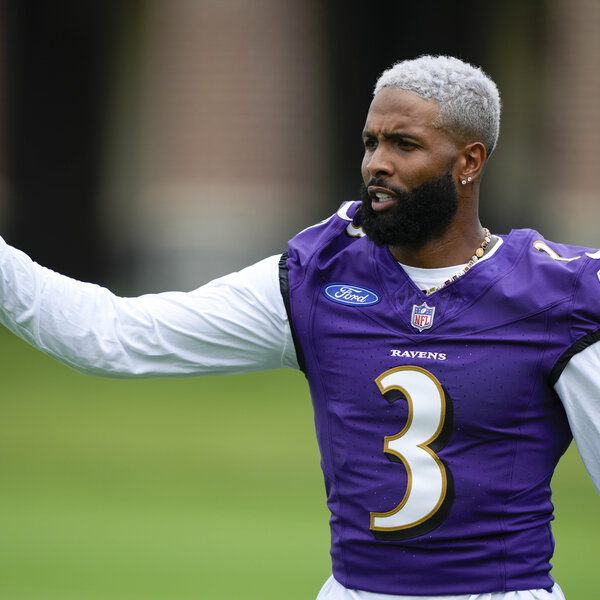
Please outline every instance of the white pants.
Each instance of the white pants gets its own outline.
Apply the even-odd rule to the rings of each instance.
[[[532,590],[490,593],[467,595],[450,595],[436,596],[431,600],[566,600],[558,584],[555,585],[551,592],[544,590]],[[325,583],[317,597],[317,600],[426,600],[425,596],[402,596],[373,593],[364,591],[347,589],[339,583],[331,576]]]

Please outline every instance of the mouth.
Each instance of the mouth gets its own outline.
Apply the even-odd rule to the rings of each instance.
[[[395,192],[387,188],[376,186],[368,186],[368,193],[371,200],[371,205],[374,211],[383,211],[392,207],[397,202],[397,196]]]

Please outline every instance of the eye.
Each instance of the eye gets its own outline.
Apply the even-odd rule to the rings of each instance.
[[[364,138],[363,142],[365,150],[374,150],[377,146],[377,140],[378,139],[369,137],[370,138]]]
[[[396,146],[404,150],[411,150],[417,148],[416,144],[415,144],[411,142],[406,139],[401,138],[397,140],[396,141]]]

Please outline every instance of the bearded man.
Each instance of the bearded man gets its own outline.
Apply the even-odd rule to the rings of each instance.
[[[481,70],[453,57],[425,56],[395,64],[379,78],[363,131],[364,148],[362,202],[345,202],[334,216],[292,238],[286,251],[186,294],[176,292],[120,299],[105,289],[72,280],[35,265],[25,255],[3,243],[0,249],[0,319],[12,331],[57,359],[86,373],[134,377],[219,374],[285,367],[302,369],[309,382],[329,508],[333,573],[320,592],[318,600],[413,600],[424,597],[448,600],[559,600],[565,597],[550,575],[552,551],[550,479],[573,436],[596,486],[600,488],[600,394],[594,376],[600,366],[599,251],[551,243],[533,230],[515,230],[507,235],[492,234],[479,222],[478,209],[482,173],[499,137],[500,101],[496,85]]]

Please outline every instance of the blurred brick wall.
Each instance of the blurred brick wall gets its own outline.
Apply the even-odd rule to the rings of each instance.
[[[544,190],[539,214],[549,234],[563,241],[599,247],[600,202],[598,189],[600,134],[600,69],[597,64],[600,54],[600,3],[596,0],[552,0],[547,15],[548,21],[544,92],[545,104],[543,108],[544,130],[541,150],[544,162]]]
[[[139,81],[121,97],[132,106],[129,124],[121,113],[120,123],[136,134],[137,147],[118,133],[107,190],[116,187],[109,182],[119,180],[130,190],[127,224],[130,238],[138,257],[137,284],[140,288],[190,287],[284,249],[287,238],[299,229],[326,215],[319,211],[323,176],[326,171],[327,141],[320,105],[324,87],[320,56],[320,35],[312,3],[274,0],[240,1],[161,0],[145,3],[145,17],[139,32]],[[140,156],[135,166],[129,159],[132,151]],[[123,214],[113,205],[114,215]]]

